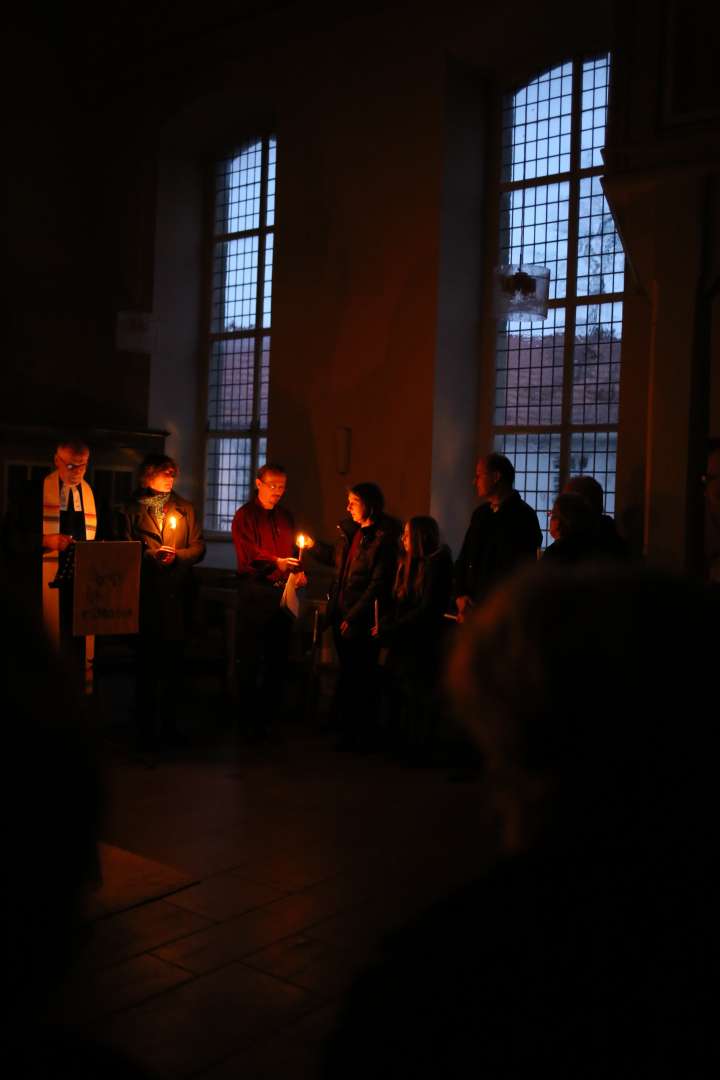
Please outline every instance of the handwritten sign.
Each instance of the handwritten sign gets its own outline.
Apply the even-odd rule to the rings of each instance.
[[[74,636],[132,634],[138,632],[141,543],[132,541],[114,542],[77,542],[75,556],[73,631]]]

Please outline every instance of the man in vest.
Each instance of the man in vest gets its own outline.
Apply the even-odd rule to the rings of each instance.
[[[42,610],[45,629],[52,643],[61,651],[74,653],[82,648],[84,669],[87,683],[94,653],[94,638],[79,639],[77,650],[74,646],[72,636],[72,620],[74,545],[76,541],[95,540],[97,532],[97,512],[92,490],[84,478],[89,458],[89,448],[80,440],[69,440],[59,443],[54,458],[55,470],[45,477],[43,485],[42,514]]]

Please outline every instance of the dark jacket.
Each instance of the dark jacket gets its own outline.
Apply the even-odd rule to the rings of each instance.
[[[391,657],[404,666],[411,665],[413,669],[432,677],[435,673],[436,662],[439,658],[448,624],[443,615],[449,610],[452,591],[453,564],[449,548],[445,545],[426,559],[421,590],[400,599],[395,598],[393,611],[380,620],[378,644],[389,647]]]
[[[191,567],[203,558],[206,550],[201,528],[193,505],[173,491],[165,506],[164,525],[162,531],[138,497],[140,493],[136,492],[128,503],[124,504],[118,513],[116,525],[116,539],[141,541],[143,548],[140,600],[140,632],[167,641],[181,641],[185,635]],[[176,547],[176,560],[169,566],[160,565],[152,555],[163,545]],[[169,518],[173,513],[178,521],[174,532],[170,527]]]
[[[468,596],[476,602],[481,600],[503,579],[524,563],[534,561],[543,539],[536,512],[520,496],[518,492],[514,491],[494,512],[489,502],[474,510],[455,568],[455,596]]]
[[[381,611],[389,606],[397,559],[398,541],[400,530],[399,523],[384,514],[363,530],[359,546],[350,565],[346,566],[353,538],[360,527],[347,517],[338,523],[338,537],[334,547],[319,540],[311,550],[313,555],[321,561],[334,564],[335,574],[330,592],[327,613],[328,621],[340,622],[347,621],[355,632],[369,631],[374,621],[374,600],[378,600]]]
[[[604,515],[597,520],[593,528],[573,533],[557,540],[546,549],[543,555],[543,561],[546,565],[553,564],[573,565],[584,562],[601,562],[609,560],[617,562],[626,562],[629,558],[629,552],[626,543],[619,534],[611,517]]]

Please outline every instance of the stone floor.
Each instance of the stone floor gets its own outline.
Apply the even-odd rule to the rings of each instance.
[[[103,885],[88,903],[86,935],[56,1009],[59,1019],[71,1029],[126,1053],[153,1076],[174,1077],[312,1078],[343,994],[358,970],[371,959],[384,934],[479,871],[494,845],[478,773],[444,767],[412,767],[379,754],[341,754],[311,714],[286,725],[261,744],[251,744],[229,721],[227,702],[211,687],[194,686],[187,746],[150,769],[132,759],[123,722],[128,689],[117,681],[99,688],[114,711],[105,734],[109,806],[102,832]]]

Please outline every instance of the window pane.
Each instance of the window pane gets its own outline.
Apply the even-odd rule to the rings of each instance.
[[[264,283],[263,294],[263,329],[269,329],[271,325],[272,283],[274,240],[273,233],[266,235],[265,254]]]
[[[521,495],[536,511],[544,538],[544,546],[551,542],[547,531],[549,524],[549,512],[559,491],[561,435],[557,433],[528,433],[524,434],[497,434],[494,440],[494,449],[506,455],[513,463],[516,471],[515,486]]]
[[[613,515],[615,510],[615,488],[617,445],[617,432],[583,432],[572,434],[569,470],[569,475],[591,475],[602,485],[605,494],[604,507],[605,513]]]
[[[501,262],[508,265],[544,265],[551,270],[549,299],[563,298],[566,294],[567,260],[568,244],[569,186],[566,182],[538,187],[520,188],[503,194],[501,198],[501,232],[500,236]]]
[[[276,139],[269,139],[269,146],[268,174],[267,191],[266,225],[269,227],[273,226],[275,221],[275,190],[276,168]]]
[[[544,73],[515,94],[506,97],[503,119],[503,179],[509,182],[526,180],[568,171],[570,167],[570,149],[572,94],[572,63],[567,63]]]
[[[211,429],[220,430],[227,428],[250,428],[253,417],[254,393],[255,339],[246,338],[216,341],[212,344],[208,393],[208,424]]]
[[[617,458],[617,431],[584,431],[573,433],[570,444],[570,476],[594,476],[604,491],[604,513],[615,514],[615,473]]]
[[[496,381],[494,421],[497,426],[560,424],[562,417],[564,330],[565,310],[560,308],[549,310],[547,320],[529,321],[507,321],[499,332],[496,355]]]
[[[578,235],[577,294],[583,296],[604,293],[623,292],[625,257],[619,236],[615,228],[613,217],[602,190],[601,180],[598,175],[581,179],[580,184]]]
[[[217,244],[215,250],[212,296],[212,329],[215,333],[254,328],[256,324],[258,261],[258,237],[256,235]]]
[[[264,336],[262,340],[260,375],[259,418],[260,427],[264,429],[268,427],[268,408],[269,386],[270,346],[270,336]]]
[[[573,367],[572,404],[572,424],[616,424],[618,420],[622,325],[622,302],[577,306]]]
[[[249,499],[252,464],[251,438],[213,438],[208,439],[207,452],[205,527],[208,531],[229,532],[236,509]]]
[[[251,144],[232,157],[219,163],[216,173],[215,234],[238,232],[259,228],[262,161],[262,143],[258,141]]]
[[[580,168],[586,168],[603,165],[602,149],[605,144],[605,133],[607,114],[610,57],[607,55],[601,58],[583,63],[582,79],[581,128],[581,143]]]

